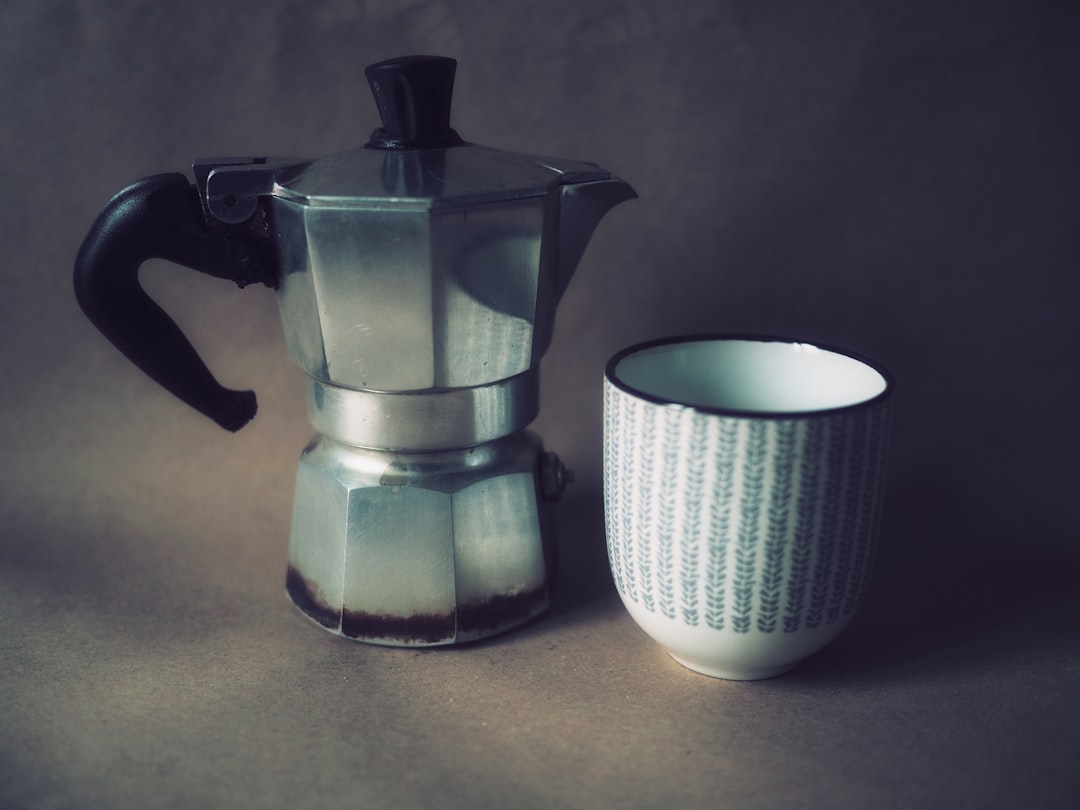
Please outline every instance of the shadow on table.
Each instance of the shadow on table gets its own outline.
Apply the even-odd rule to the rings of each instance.
[[[1080,618],[1080,549],[1074,552],[1049,538],[1011,533],[1005,526],[987,527],[990,510],[972,511],[950,500],[935,486],[901,493],[889,504],[879,553],[867,598],[851,626],[831,645],[773,684],[837,684],[912,678],[994,664],[1077,637],[1075,627]],[[607,561],[602,493],[599,486],[575,485],[555,508],[554,517],[559,556],[549,612],[513,634],[514,638],[590,620],[597,612],[609,609],[616,592]],[[486,643],[501,643],[506,637],[495,637]]]
[[[601,486],[582,483],[574,486],[556,506],[554,516],[558,557],[550,613],[554,618],[560,618],[616,593],[607,558],[602,491]]]
[[[1076,637],[1075,621],[1080,619],[1080,555],[1054,539],[988,524],[994,510],[966,510],[944,497],[939,489],[928,487],[900,494],[888,508],[881,545],[868,595],[854,622],[838,640],[791,673],[791,678],[841,680],[909,678],[962,667],[996,664]]]

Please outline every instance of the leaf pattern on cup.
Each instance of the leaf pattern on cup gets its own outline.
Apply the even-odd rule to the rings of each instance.
[[[822,484],[825,479],[822,473],[824,467],[822,455],[825,427],[821,422],[805,421],[799,424],[802,445],[794,530],[791,542],[790,561],[783,622],[784,632],[794,632],[799,629],[805,607],[807,590],[815,547],[814,530],[819,518],[819,511],[822,499]]]
[[[680,409],[668,408],[657,412],[655,416],[664,418],[659,430],[662,434],[663,460],[661,466],[657,510],[657,550],[656,587],[659,611],[668,618],[674,618],[676,614],[676,599],[675,578],[676,574],[674,541],[675,533],[675,513],[681,445]]]
[[[700,590],[697,584],[701,553],[705,472],[707,421],[691,414],[690,433],[684,495],[686,507],[682,514],[683,519],[679,560],[679,584],[681,600],[680,607],[682,619],[690,626],[698,626],[700,619],[699,604]]]
[[[717,436],[715,455],[717,461],[716,474],[716,492],[710,502],[709,513],[708,562],[704,588],[706,604],[706,622],[710,628],[720,630],[725,626],[725,606],[728,550],[731,522],[732,497],[734,490],[736,462],[737,426],[733,420],[724,420],[708,426],[715,429]],[[707,418],[700,415],[696,418],[708,423]]]
[[[815,535],[817,539],[817,552],[805,621],[806,628],[817,628],[825,618],[829,588],[832,581],[833,553],[844,489],[845,460],[844,456],[848,422],[840,420],[826,423],[828,436],[827,440],[825,481],[821,509],[822,516],[820,526]]]
[[[748,435],[742,458],[742,487],[739,503],[740,517],[735,547],[735,567],[733,584],[732,627],[737,633],[749,632],[756,586],[755,571],[765,486],[765,470],[767,427],[763,421],[753,420],[749,422]]]
[[[787,633],[829,625],[850,616],[861,601],[873,560],[884,485],[884,462],[892,400],[881,401],[861,411],[819,418],[750,418],[705,414],[676,405],[661,405],[631,396],[605,381],[604,446],[607,549],[618,592],[651,612],[695,626],[738,632]]]
[[[790,419],[774,423],[773,477],[767,512],[767,528],[763,551],[763,564],[758,585],[759,597],[759,612],[757,618],[757,629],[762,632],[771,632],[776,629],[783,590],[783,566],[790,535],[789,519],[791,510],[796,426]]]

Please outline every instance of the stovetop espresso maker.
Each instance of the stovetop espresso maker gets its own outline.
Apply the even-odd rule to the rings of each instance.
[[[322,627],[352,639],[388,645],[444,645],[478,639],[515,627],[547,609],[552,561],[548,503],[558,498],[570,476],[527,426],[538,413],[538,364],[551,339],[555,309],[599,220],[611,207],[636,195],[631,187],[593,164],[517,154],[465,143],[449,125],[455,60],[415,55],[381,62],[365,70],[383,122],[364,147],[316,160],[258,157],[196,160],[194,185],[182,174],[155,174],[117,193],[96,220],[77,255],[74,277],[77,299],[89,319],[131,360],[172,393],[232,432],[256,414],[255,394],[221,387],[176,325],[140,288],[137,269],[148,258],[160,258],[244,285],[258,281],[277,290],[288,350],[307,375],[308,410],[316,435],[299,458],[286,588],[297,607]]]

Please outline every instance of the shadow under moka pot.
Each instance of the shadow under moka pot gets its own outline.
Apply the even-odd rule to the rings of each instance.
[[[599,220],[611,207],[636,195],[629,185],[592,164],[522,155],[465,143],[449,125],[455,60],[415,55],[377,63],[365,71],[384,123],[363,147],[317,160],[286,158],[205,159],[194,162],[194,186],[181,174],[152,175],[119,192],[94,223],[75,262],[75,293],[87,317],[131,360],[170,391],[230,431],[240,429],[256,412],[254,392],[228,390],[218,384],[179,329],[139,286],[137,269],[147,258],[162,258],[240,284],[259,282],[277,289],[288,350],[308,375],[309,416],[317,434],[299,459],[286,590],[301,611],[328,630],[357,640],[392,645],[439,645],[479,639],[519,625],[547,608],[551,544],[545,511],[567,484],[567,471],[526,427],[538,413],[538,363],[550,343],[556,307]]]

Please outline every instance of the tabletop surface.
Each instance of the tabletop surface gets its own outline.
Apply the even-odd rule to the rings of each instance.
[[[141,488],[134,472],[97,470],[147,496],[144,507],[120,514],[128,500],[97,491],[98,512],[80,516],[53,512],[5,539],[1,571],[4,741],[0,747],[6,806],[157,807],[661,807],[1069,807],[1076,794],[1075,757],[1080,736],[1075,687],[1080,659],[1076,560],[1030,557],[972,546],[940,560],[906,552],[894,508],[867,602],[846,635],[787,675],[761,682],[723,682],[695,674],[675,663],[632,622],[615,595],[603,554],[603,529],[596,491],[572,492],[557,510],[562,559],[551,610],[531,624],[486,641],[452,648],[389,648],[361,644],[330,635],[301,616],[284,596],[284,532],[265,515],[287,517],[288,497],[269,505],[252,489],[229,511],[211,494],[203,507],[171,475]]]

